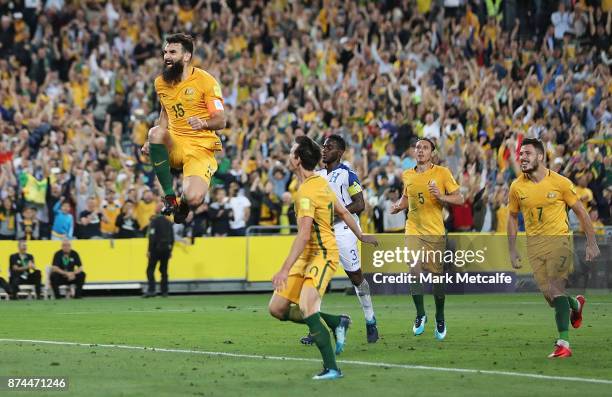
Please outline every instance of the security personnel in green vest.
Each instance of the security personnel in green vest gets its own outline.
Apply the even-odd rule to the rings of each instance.
[[[52,272],[50,276],[51,285],[56,299],[61,298],[59,291],[59,286],[74,284],[76,288],[74,298],[78,299],[82,297],[82,289],[85,282],[86,275],[83,269],[79,254],[71,248],[71,244],[70,240],[64,239],[62,242],[62,249],[54,254],[52,266]]]
[[[38,300],[42,298],[41,291],[41,272],[35,268],[34,258],[31,254],[27,253],[27,244],[25,240],[20,240],[18,243],[18,252],[11,255],[9,261],[10,281],[12,293],[12,297],[16,299],[16,295],[19,290],[19,285],[34,285]]]

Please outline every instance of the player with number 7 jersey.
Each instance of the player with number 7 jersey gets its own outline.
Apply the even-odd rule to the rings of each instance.
[[[514,268],[520,268],[521,264],[516,245],[518,226],[518,212],[522,213],[525,220],[527,257],[533,270],[534,279],[549,305],[555,309],[555,317],[559,337],[549,358],[563,358],[572,356],[569,341],[569,322],[575,329],[582,325],[582,314],[586,299],[581,295],[574,297],[568,294],[566,287],[569,276],[573,270],[573,241],[568,224],[567,207],[571,208],[577,216],[586,235],[586,260],[589,261],[598,256],[599,252],[590,218],[579,199],[574,186],[569,179],[550,170],[545,167],[545,149],[542,142],[534,138],[527,138],[522,141],[519,157],[522,174],[510,185],[509,196],[508,240],[511,263]]]

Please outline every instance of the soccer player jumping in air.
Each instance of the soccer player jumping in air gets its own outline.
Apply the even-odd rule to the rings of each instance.
[[[338,201],[327,180],[313,171],[321,159],[321,151],[318,145],[306,136],[299,136],[292,148],[289,157],[289,167],[297,176],[299,184],[295,202],[298,231],[289,254],[278,273],[274,275],[272,281],[275,291],[269,303],[269,310],[272,316],[282,321],[290,321],[307,324],[312,339],[322,354],[324,370],[319,374],[314,376],[314,380],[332,379],[341,378],[342,374],[336,364],[335,353],[332,347],[330,334],[323,322],[334,331],[336,339],[336,349],[341,351],[345,341],[345,333],[351,319],[343,315],[333,315],[320,312],[321,301],[329,282],[337,269],[339,258],[338,248],[333,230],[335,212],[362,242],[377,245],[376,237],[363,235],[349,211]]]
[[[343,204],[358,224],[358,214],[363,210],[365,205],[361,186],[357,176],[350,168],[341,163],[346,146],[344,139],[338,135],[331,135],[325,141],[323,147],[322,158],[325,168],[316,172],[321,176],[326,177],[339,202]],[[335,219],[334,230],[339,251],[340,262],[353,285],[363,310],[366,322],[366,335],[368,343],[375,343],[379,338],[369,285],[362,273],[357,242],[357,238],[343,221]],[[308,335],[301,339],[302,344],[312,344],[312,338]],[[337,350],[336,354],[342,353]]]
[[[225,128],[226,120],[221,89],[215,78],[202,69],[190,66],[194,50],[193,39],[185,34],[168,35],[164,49],[164,69],[162,75],[155,79],[155,88],[162,105],[158,125],[149,130],[148,140],[143,147],[143,152],[150,155],[151,162],[165,195],[163,213],[167,215],[173,213],[175,223],[183,223],[188,216],[190,208],[195,208],[201,204],[208,190],[212,176],[218,167],[213,153],[221,149],[221,142],[215,131]],[[180,203],[177,201],[172,182],[171,168],[183,168],[183,191]]]
[[[589,216],[578,197],[574,187],[570,180],[546,168],[544,164],[545,152],[542,142],[531,137],[522,141],[519,157],[522,174],[511,185],[509,193],[509,213],[507,229],[511,262],[514,268],[521,268],[520,258],[516,248],[516,239],[518,228],[518,211],[522,212],[524,218],[527,237],[527,254],[537,284],[550,306],[554,308],[559,337],[549,358],[570,357],[572,353],[570,348],[568,331],[570,320],[574,328],[580,327],[582,322],[582,313],[586,300],[581,294],[576,297],[568,296],[566,289],[567,279],[572,270],[572,261],[573,255],[566,206],[571,207],[578,217],[586,236],[586,260],[590,261],[600,254],[595,238],[594,230]]]
[[[408,217],[405,230],[407,247],[415,250],[424,249],[428,251],[445,252],[445,229],[443,219],[443,205],[448,204],[461,205],[464,201],[457,184],[448,168],[432,164],[432,158],[436,148],[432,140],[424,138],[418,141],[416,145],[417,165],[412,169],[406,170],[402,177],[404,188],[403,196],[392,207],[392,213],[397,213],[408,208]],[[439,340],[443,340],[446,336],[447,329],[444,315],[445,292],[443,283],[434,283],[433,292],[436,310],[436,327],[433,335]],[[416,337],[424,332],[427,319],[424,306],[423,291],[422,284],[416,283],[411,285],[411,292],[417,313],[413,328],[413,332]],[[428,254],[428,259],[412,265],[410,273],[419,277],[424,270],[437,275],[442,275],[444,271],[444,266],[437,254],[430,259]]]

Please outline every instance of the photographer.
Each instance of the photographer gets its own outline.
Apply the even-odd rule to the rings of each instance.
[[[78,238],[83,239],[102,238],[101,227],[102,214],[96,207],[96,199],[90,196],[87,200],[86,209],[80,213],[79,217]]]
[[[209,205],[209,216],[211,227],[211,236],[228,236],[230,229],[230,219],[233,219],[233,215],[232,208],[226,195],[225,189],[221,188],[217,188],[214,192],[215,201]]]
[[[131,200],[127,200],[121,210],[121,212],[117,218],[115,224],[117,228],[117,231],[114,238],[121,239],[132,238],[139,237],[140,233],[139,231],[140,229],[136,216],[134,209],[134,204]]]

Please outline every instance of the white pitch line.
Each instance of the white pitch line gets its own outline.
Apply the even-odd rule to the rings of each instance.
[[[49,314],[66,315],[88,315],[111,314],[149,313],[187,313],[191,312],[204,313],[211,311],[238,311],[267,310],[267,306],[251,306],[241,307],[239,306],[234,308],[218,307],[209,307],[205,309],[200,308],[186,309],[169,309],[147,310],[133,310],[111,311],[63,312],[54,313],[49,311]],[[357,306],[351,305],[337,305],[332,304],[324,306],[329,309],[340,310],[348,310],[353,309]],[[498,304],[519,305],[541,305],[545,304],[543,300],[542,302],[501,302]],[[407,304],[403,305],[382,305],[386,308],[395,309],[403,309],[411,305]],[[612,303],[600,302],[589,302],[589,306],[596,305],[611,305]]]
[[[110,348],[132,350],[139,350],[161,352],[189,354],[238,358],[265,359],[283,361],[295,361],[320,363],[319,359],[292,357],[274,356],[221,352],[166,348],[148,347],[126,345],[104,344],[71,342],[42,340],[14,339],[0,338],[0,342],[17,343],[27,343],[69,346]],[[484,370],[460,368],[437,367],[417,365],[376,362],[359,361],[353,360],[338,360],[337,362],[341,364],[375,367],[422,370],[428,370],[446,372],[477,374],[510,376],[537,379],[566,381],[612,385],[612,380],[604,379],[573,377],[556,376],[506,371]]]

